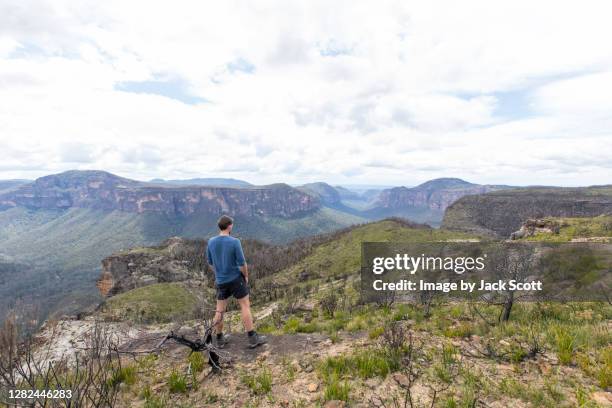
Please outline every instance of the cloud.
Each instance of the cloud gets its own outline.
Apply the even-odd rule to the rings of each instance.
[[[355,1],[294,3],[277,1],[264,6],[245,1],[212,3],[188,2],[179,6],[156,2],[141,2],[42,0],[27,2],[7,0],[0,7],[0,145],[6,156],[0,177],[30,177],[71,168],[101,168],[141,179],[231,175],[257,183],[324,181],[355,184],[410,184],[441,176],[465,177],[480,182],[519,184],[592,184],[609,182],[610,163],[602,147],[612,144],[612,51],[608,45],[612,30],[607,18],[612,8],[605,0],[573,3],[519,1],[503,4],[485,1],[417,3],[391,0],[378,3]]]
[[[145,94],[158,95],[173,99],[188,104],[196,104],[206,102],[206,99],[191,94],[189,88],[188,82],[180,78],[160,78],[160,79],[141,81],[129,81],[119,82],[115,84],[115,89],[120,91]]]
[[[62,143],[59,147],[59,153],[61,161],[67,163],[91,163],[94,159],[95,146],[85,144],[76,142],[69,142],[67,143]]]

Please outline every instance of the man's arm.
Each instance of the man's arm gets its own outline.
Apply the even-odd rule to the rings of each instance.
[[[248,267],[246,263],[246,261],[244,265],[240,267],[240,270],[242,274],[245,278],[245,280],[248,284],[248,278],[249,280],[248,273]]]
[[[236,260],[240,270],[242,274],[245,278],[245,281],[248,282],[248,268],[243,252],[241,244],[239,240],[237,240],[236,249]]]
[[[206,252],[206,256],[208,264],[213,273],[214,276],[215,272],[216,274],[213,262],[211,253],[209,247],[207,246]]]

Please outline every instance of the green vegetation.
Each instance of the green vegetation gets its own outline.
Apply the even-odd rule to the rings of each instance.
[[[132,366],[125,366],[113,373],[113,376],[109,380],[109,386],[114,387],[120,384],[125,384],[129,386],[135,384],[136,380],[136,373],[137,375],[136,367]]]
[[[272,389],[272,374],[268,368],[264,368],[253,374],[251,373],[245,372],[241,375],[241,379],[242,383],[246,385],[250,389],[253,394],[258,395],[268,394]]]
[[[578,218],[561,218],[547,217],[542,220],[548,224],[553,225],[559,230],[553,233],[545,232],[537,232],[532,236],[525,238],[525,240],[532,241],[563,242],[568,242],[573,239],[598,237],[605,238],[612,238],[612,216],[608,215],[601,215],[603,216]]]
[[[172,321],[178,318],[184,318],[192,314],[196,305],[196,297],[178,283],[160,283],[139,288],[120,294],[109,299],[104,306],[103,313],[109,317],[140,322],[167,322]]]
[[[187,380],[186,376],[180,373],[176,370],[172,370],[168,378],[168,385],[170,393],[187,393]]]
[[[469,239],[475,237],[472,235],[436,229],[422,228],[413,228],[394,220],[385,220],[379,222],[367,224],[353,228],[349,233],[341,234],[335,239],[317,246],[312,253],[284,272],[275,277],[275,281],[285,278],[287,283],[293,283],[300,272],[305,272],[312,276],[327,277],[339,277],[351,274],[357,274],[360,269],[361,242],[408,242],[431,241],[442,241],[452,239]],[[311,278],[308,283],[314,284]]]
[[[400,363],[397,355],[383,349],[368,349],[349,355],[344,355],[329,357],[323,360],[319,367],[319,373],[324,380],[328,381],[336,377],[341,378],[351,375],[355,375],[362,379],[366,379],[376,377],[385,377],[390,373],[398,369]]]
[[[560,363],[567,365],[571,363],[574,355],[574,351],[575,339],[572,333],[566,332],[563,328],[559,327],[560,328],[555,329],[554,334],[555,343],[554,344]]]
[[[539,217],[543,209],[550,214],[572,214],[575,210],[577,201],[582,203],[580,208],[587,209],[575,215],[586,216],[596,216],[609,213],[612,205],[612,186],[600,186],[596,187],[569,188],[555,187],[538,187],[520,188],[491,192],[486,194],[466,196],[453,203],[445,212],[442,227],[454,230],[467,231],[485,235],[506,238],[519,229],[525,220]]]
[[[20,279],[7,279],[0,288],[0,321],[15,299],[35,302],[44,319],[49,311],[77,312],[101,299],[95,285],[102,259],[127,248],[154,245],[172,236],[182,236],[187,238],[206,237],[216,233],[216,214],[194,214],[186,217],[155,213],[138,213],[75,208],[64,210],[31,210],[21,207],[0,211],[0,260],[6,256],[13,262],[24,264],[23,271],[15,274]],[[276,243],[285,243],[297,238],[326,233],[364,221],[362,218],[328,208],[321,209],[297,218],[236,217],[236,234],[241,237],[249,237]]]
[[[150,398],[146,399],[144,404],[143,407],[146,408],[166,408],[168,403],[167,401],[168,401],[167,397],[157,397],[153,396]]]
[[[188,361],[190,365],[193,372],[195,373],[199,373],[203,371],[206,364],[206,360],[202,352],[192,352],[188,358]]]
[[[337,376],[333,376],[333,377],[327,380],[324,390],[324,398],[326,401],[333,400],[349,401],[349,396],[351,389],[350,383],[346,380],[342,381]]]

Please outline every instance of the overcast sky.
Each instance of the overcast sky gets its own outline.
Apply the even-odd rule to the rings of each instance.
[[[0,178],[32,178],[69,169],[102,169],[133,178],[234,177],[255,183],[328,181],[332,183],[413,185],[435,177],[460,177],[478,183],[584,185],[612,183],[612,4],[608,1],[366,1],[164,1],[44,1],[0,0]]]

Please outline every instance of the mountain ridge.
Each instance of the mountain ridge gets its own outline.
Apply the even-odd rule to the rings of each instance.
[[[288,218],[298,216],[319,209],[320,205],[317,198],[282,183],[265,186],[249,186],[245,188],[237,188],[218,186],[169,185],[157,185],[124,178],[107,172],[91,170],[87,171],[71,171],[43,177],[0,195],[0,210],[21,206],[33,209],[46,209],[89,208],[141,213],[148,212],[187,215],[199,212],[214,214],[277,216]]]
[[[521,227],[522,223],[527,220],[548,217],[589,217],[612,213],[612,185],[584,187],[529,187],[490,192],[486,194],[467,196],[461,198],[447,208],[442,224],[443,228],[455,230],[468,231],[496,237],[507,238]]]
[[[457,178],[439,178],[427,181],[414,187],[407,187],[401,186],[383,190],[378,195],[376,199],[365,212],[369,218],[381,218],[391,216],[399,216],[411,219],[415,221],[428,223],[436,227],[441,223],[445,209],[459,198],[467,195],[480,194],[501,189],[505,189],[510,187],[501,185],[482,185],[473,183]]]
[[[173,185],[183,185],[187,186],[196,185],[209,186],[232,187],[246,187],[254,185],[243,180],[236,179],[230,178],[202,178],[180,179],[164,179],[156,178],[151,180],[148,182],[152,184]]]

